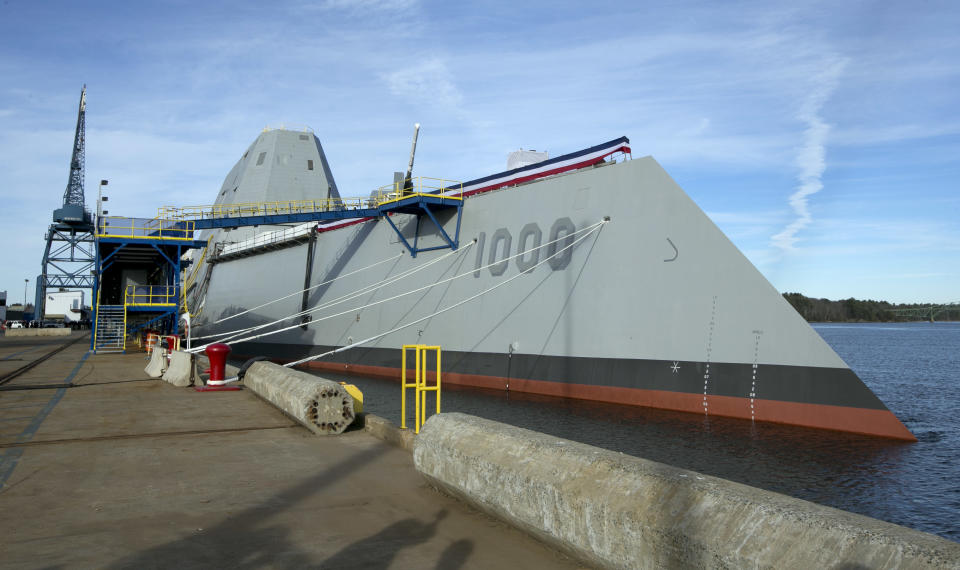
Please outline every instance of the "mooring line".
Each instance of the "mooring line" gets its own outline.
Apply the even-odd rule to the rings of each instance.
[[[421,265],[403,271],[399,274],[361,288],[311,308],[303,310],[270,322],[224,333],[217,333],[198,338],[209,338],[219,336],[227,336],[217,342],[226,342],[231,341],[245,334],[259,330],[293,319],[307,315],[376,291],[380,289],[428,268],[453,255],[460,254],[475,244],[471,242],[458,249],[454,250]],[[196,353],[213,343],[208,343],[200,347],[189,350]],[[303,322],[281,330],[303,326]],[[349,312],[357,309],[350,309]]]
[[[337,313],[311,320],[307,326],[326,320],[363,310],[367,308],[389,302],[405,296],[430,289],[452,281],[472,275],[475,271],[484,269],[527,254],[531,251],[538,250],[582,232],[587,232],[574,241],[518,275],[528,274],[551,259],[571,248],[605,224],[607,219],[542,245],[518,253],[514,255],[479,268],[470,270],[430,284],[383,299]],[[303,322],[251,336],[236,339],[244,333],[240,333],[223,340],[232,340],[236,343],[246,342],[273,335],[302,326]],[[284,317],[256,328],[264,328],[284,321],[293,317]],[[314,312],[329,306],[329,304],[313,308],[303,313]],[[210,345],[204,345],[190,350],[190,352],[199,352]],[[488,291],[495,289],[517,277],[515,276],[506,281],[487,290]],[[342,347],[335,352],[344,351],[347,347]],[[363,342],[368,342],[376,338],[370,338]],[[453,307],[450,307],[435,314],[448,310]],[[357,346],[357,342],[348,347]],[[416,323],[412,323],[404,326],[410,326]],[[389,331],[381,336],[394,331]],[[246,332],[253,332],[251,329]],[[461,248],[458,253],[465,248]]]
[[[217,324],[234,318],[269,305],[289,298],[334,282],[338,280],[374,267],[381,264],[398,259],[404,255],[401,251],[399,255],[389,258],[383,260],[362,268],[338,276],[334,278],[276,299],[267,302],[263,304],[220,319],[212,322],[212,324]]]
[[[323,353],[307,357],[299,360],[284,364],[283,367],[291,367],[338,353],[363,345],[427,320],[458,307],[501,287],[519,278],[533,273],[536,268],[548,262],[553,258],[570,249],[600,229],[608,220],[604,220],[590,227],[588,232],[581,236],[565,247],[554,253],[525,271],[521,271],[516,275],[465,299],[426,316],[396,327],[387,331],[348,345]]]

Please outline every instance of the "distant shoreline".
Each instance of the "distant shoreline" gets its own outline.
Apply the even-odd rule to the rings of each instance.
[[[960,304],[934,304],[930,303],[896,304],[884,301],[862,300],[851,298],[843,300],[816,299],[807,297],[799,293],[783,293],[783,296],[803,318],[809,322],[835,323],[902,322],[918,322],[922,321],[953,322],[960,321]]]

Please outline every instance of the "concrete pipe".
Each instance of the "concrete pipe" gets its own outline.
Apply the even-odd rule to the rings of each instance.
[[[354,404],[353,399],[339,383],[285,367],[269,362],[255,362],[246,372],[243,382],[245,386],[270,403],[314,432],[321,435],[333,435],[342,433],[355,419]]]
[[[737,483],[459,413],[443,413],[429,418],[414,442],[414,465],[432,484],[524,530],[596,567],[621,568],[960,568],[960,545],[933,535]]]

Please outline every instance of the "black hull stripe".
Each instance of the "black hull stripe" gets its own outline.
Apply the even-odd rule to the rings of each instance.
[[[518,354],[443,351],[443,372],[601,386],[697,394],[703,394],[705,385],[708,395],[749,398],[752,391],[757,399],[881,410],[888,410],[877,396],[848,368],[831,368],[761,364],[756,370],[756,383],[753,378],[753,365],[737,363],[709,363],[709,378],[705,379],[707,364],[703,362],[576,357],[542,356]],[[334,347],[265,343],[243,343],[232,348],[237,355],[262,355],[284,360],[292,360],[327,351]],[[400,368],[400,353],[398,349],[374,348],[357,348],[321,361],[395,368]]]

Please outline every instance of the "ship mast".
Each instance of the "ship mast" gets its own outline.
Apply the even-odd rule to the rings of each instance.
[[[405,176],[398,172],[394,172],[394,185],[398,190],[400,195],[412,193],[413,189],[412,178],[412,174],[419,131],[420,127],[420,123],[415,123],[414,128],[414,133],[412,142],[408,166]]]

